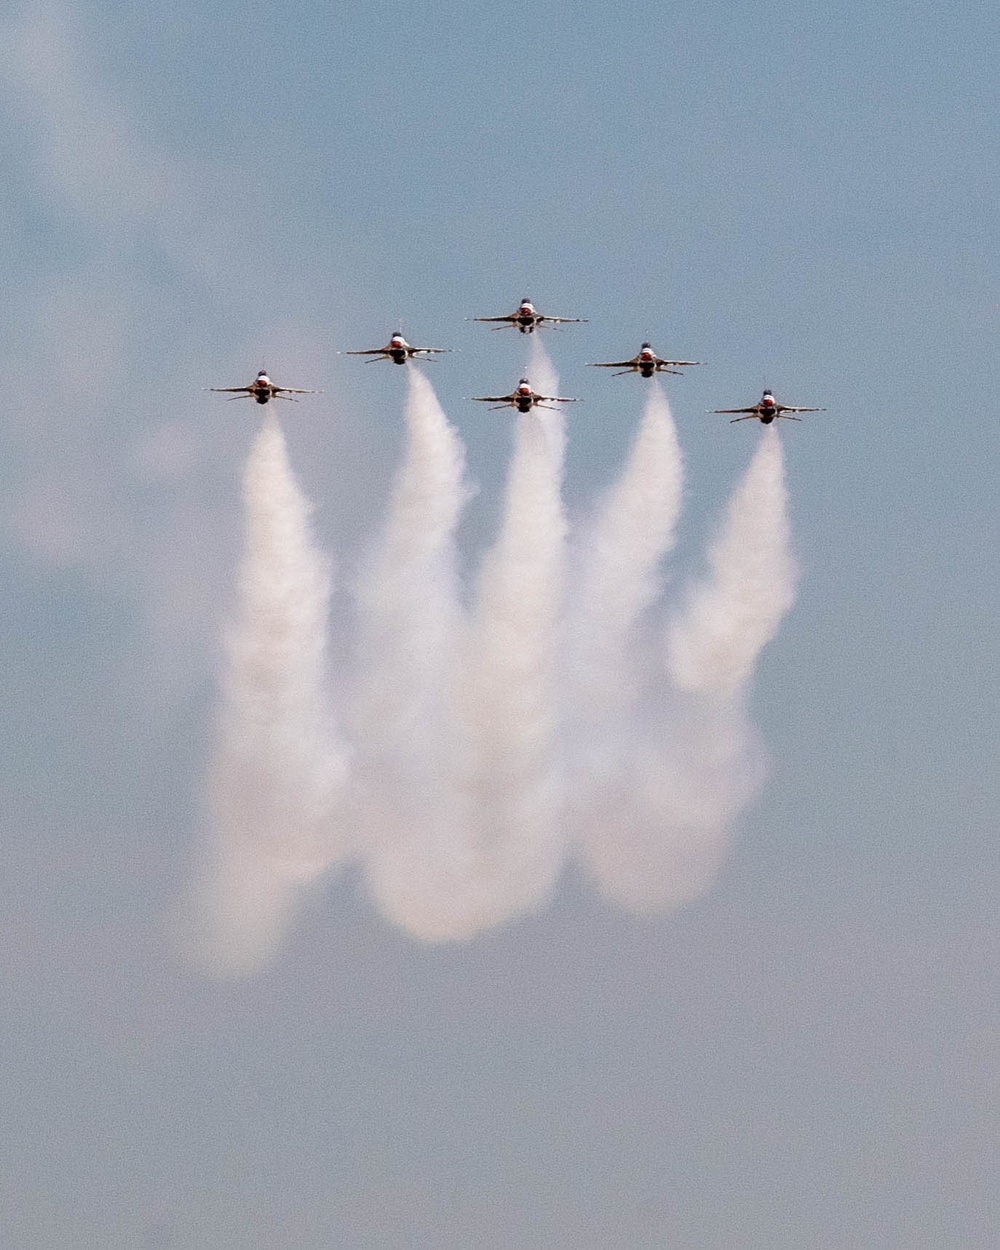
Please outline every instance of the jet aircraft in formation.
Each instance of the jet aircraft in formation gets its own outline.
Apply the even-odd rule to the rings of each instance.
[[[521,414],[528,414],[534,407],[546,408],[557,411],[552,405],[578,401],[572,398],[541,395],[533,391],[528,378],[522,378],[517,388],[508,395],[480,397],[470,397],[477,402],[487,402],[495,405],[494,411],[508,406],[516,408]]]
[[[660,372],[678,374],[680,366],[694,366],[705,362],[661,358],[655,354],[649,342],[643,342],[637,356],[619,361],[593,362],[592,367],[613,368],[620,371],[613,376],[636,373],[647,379]],[[546,396],[533,391],[528,378],[522,378],[517,388],[507,395],[472,397],[474,401],[494,404],[496,410],[510,406],[524,415],[537,407],[557,411],[554,405],[578,401],[570,397]],[[759,402],[747,408],[710,410],[720,414],[733,414],[732,422],[754,419],[768,425],[776,419],[800,420],[798,413],[826,411],[822,408],[788,406],[777,402],[769,389],[765,389]],[[423,358],[455,350],[410,345],[399,330],[384,347],[348,351],[337,354],[366,356],[368,364],[380,360],[402,365],[415,358]],[[513,313],[497,317],[478,317],[471,320],[500,323],[492,328],[516,327],[521,333],[528,334],[548,323],[583,323],[586,319],[554,317],[539,313],[529,299],[524,299]],[[273,398],[292,399],[294,395],[322,393],[317,391],[274,385],[263,368],[248,386],[206,388],[213,391],[230,393],[232,398],[253,398],[261,405]]]
[[[556,317],[542,314],[537,311],[530,300],[525,297],[514,312],[502,316],[486,317],[477,317],[470,319],[479,322],[492,322],[499,323],[492,328],[499,329],[514,326],[523,334],[529,334],[546,324],[561,323],[584,323],[587,319]]]
[[[377,348],[342,352],[337,354],[362,355],[372,358],[365,363],[372,363],[378,360],[391,361],[398,365],[404,364],[413,357],[421,357],[453,351],[457,349],[443,349],[431,347],[418,347],[408,344],[401,332],[396,332],[385,346]]]
[[[632,358],[615,362],[593,362],[591,367],[617,368],[621,371],[611,376],[622,376],[627,373],[640,373],[643,378],[649,378],[658,372],[666,372],[679,375],[679,370],[673,366],[691,366],[705,363],[685,360],[666,360],[655,355],[649,342],[643,342],[639,353]]]
[[[293,395],[322,393],[317,391],[277,386],[271,382],[265,370],[261,370],[253,382],[247,386],[206,388],[212,391],[232,393],[231,398],[236,399],[240,398],[253,397],[260,404],[265,404],[272,398],[286,399],[291,400]]]
[[[802,419],[792,414],[805,412],[826,411],[822,408],[794,407],[778,403],[770,390],[765,389],[760,401],[752,407],[723,410],[709,410],[714,413],[727,414],[746,414],[733,417],[731,423],[756,418],[766,425],[778,418],[797,420]]]

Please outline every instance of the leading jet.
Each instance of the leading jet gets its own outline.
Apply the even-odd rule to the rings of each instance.
[[[559,411],[552,405],[578,401],[574,398],[545,396],[533,391],[528,378],[522,378],[516,390],[507,395],[482,397],[470,397],[476,402],[487,402],[495,405],[494,410],[498,410],[508,406],[516,408],[521,414],[526,414],[536,407]]]
[[[266,404],[272,398],[292,400],[294,395],[322,393],[318,391],[277,386],[270,381],[266,371],[261,370],[253,382],[246,386],[219,388],[205,388],[215,392],[229,392],[233,399],[252,397],[259,404]]]
[[[766,424],[770,424],[777,418],[800,420],[801,418],[792,414],[808,412],[825,411],[825,408],[792,407],[777,403],[771,391],[765,390],[760,401],[751,407],[725,410],[710,410],[711,412],[723,414],[746,414],[734,416],[731,423],[755,418]]]
[[[587,319],[557,317],[544,315],[537,311],[530,300],[525,297],[514,312],[502,316],[490,317],[476,317],[470,319],[475,321],[500,323],[491,328],[500,329],[512,326],[517,328],[522,334],[529,334],[546,324],[561,323],[584,323]]]
[[[406,341],[401,332],[396,332],[385,346],[373,349],[357,350],[337,353],[351,355],[363,355],[371,358],[365,363],[373,363],[378,360],[389,361],[398,365],[404,364],[413,357],[425,357],[429,355],[453,351],[454,349],[424,348],[411,345]]]
[[[643,342],[639,353],[633,358],[616,362],[593,362],[591,367],[601,367],[616,368],[621,371],[611,376],[622,376],[627,373],[640,373],[643,378],[651,378],[654,373],[665,372],[680,375],[679,369],[673,366],[691,366],[705,363],[685,360],[666,360],[655,355],[649,342]]]

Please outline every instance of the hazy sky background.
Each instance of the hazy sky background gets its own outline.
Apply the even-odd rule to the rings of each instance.
[[[995,1246],[997,1138],[997,519],[996,10],[988,4],[637,4],[361,6],[179,1],[150,14],[123,3],[14,3],[0,30],[0,355],[6,395],[0,433],[3,1043],[0,1241],[10,1247],[777,1247],[836,1250]],[[546,340],[567,394],[584,397],[570,417],[565,502],[577,517],[617,473],[642,406],[643,384],[581,366],[633,353],[647,336],[661,353],[709,361],[667,385],[687,464],[687,501],[671,582],[701,570],[705,543],[761,432],[704,412],[755,401],[766,381],[784,401],[829,409],[783,429],[800,597],[757,671],[751,710],[772,758],[771,775],[708,896],[661,918],[642,921],[604,903],[574,869],[543,911],[464,944],[422,946],[380,919],[351,871],[320,888],[269,972],[231,985],[204,980],[176,958],[165,918],[190,876],[220,657],[240,546],[239,477],[260,413],[199,389],[246,382],[263,362],[276,380],[326,392],[280,414],[320,540],[349,585],[366,537],[380,520],[401,450],[404,371],[334,355],[383,342],[400,323],[410,341],[463,349],[427,370],[466,447],[479,489],[461,530],[468,567],[493,537],[511,442],[510,422],[462,399],[516,384],[526,341],[463,320],[506,311],[525,294],[544,310],[591,320]]]

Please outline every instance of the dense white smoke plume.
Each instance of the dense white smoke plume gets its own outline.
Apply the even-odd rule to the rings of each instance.
[[[246,533],[236,620],[227,637],[223,698],[209,787],[210,831],[198,886],[193,938],[197,956],[220,974],[251,971],[269,959],[303,888],[343,854],[345,846],[336,824],[337,803],[347,774],[347,754],[335,734],[326,699],[326,630],[330,586],[327,560],[316,550],[310,533],[309,508],[291,473],[284,437],[274,417],[268,417],[252,448],[243,477]]]
[[[734,492],[720,534],[709,550],[709,578],[688,594],[685,608],[673,618],[666,633],[666,672],[652,675],[656,697],[633,709],[615,735],[616,755],[592,792],[595,798],[583,819],[585,860],[604,893],[641,911],[659,910],[697,896],[708,887],[724,854],[730,825],[764,779],[764,758],[745,713],[746,687],[761,649],[772,638],[794,598],[795,569],[790,549],[781,443],[775,429],[765,429],[748,471]]]
[[[497,541],[483,556],[470,609],[463,608],[456,569],[456,532],[466,497],[463,448],[425,377],[410,366],[406,448],[385,525],[358,583],[358,629],[349,713],[351,757],[333,736],[325,704],[326,569],[309,539],[308,510],[290,475],[280,432],[268,420],[252,453],[246,474],[247,540],[238,626],[232,636],[212,794],[215,840],[204,887],[210,961],[220,971],[250,970],[271,952],[301,888],[346,853],[356,856],[384,916],[423,940],[462,939],[546,902],[568,853],[577,853],[603,894],[641,912],[665,909],[705,892],[720,864],[731,824],[763,780],[763,759],[745,712],[746,689],[760,651],[792,603],[794,586],[780,440],[767,428],[708,554],[709,573],[667,623],[658,602],[682,500],[682,460],[672,417],[659,383],[654,380],[627,463],[579,535],[572,575],[567,568],[567,526],[561,496],[565,434],[561,412],[515,416],[513,450]],[[559,380],[537,344],[529,367],[533,389],[556,395]]]
[[[563,612],[566,525],[561,498],[564,439],[563,420],[557,411],[516,416],[514,450],[506,487],[500,535],[483,560],[460,672],[459,705],[463,741],[459,745],[463,792],[467,799],[471,849],[480,879],[479,924],[491,924],[545,901],[562,861],[558,815],[560,786],[556,755],[560,701],[557,679]],[[556,394],[559,382],[541,346],[535,344],[531,368],[533,388],[545,394]]]
[[[467,490],[463,483],[464,451],[424,375],[411,364],[406,412],[407,442],[404,463],[396,483],[383,536],[359,587],[360,633],[352,726],[359,746],[352,807],[366,848],[367,876],[374,895],[384,913],[422,938],[442,937],[477,927],[473,919],[462,920],[474,880],[455,756],[458,737],[455,700],[457,654],[464,636],[464,619],[457,592],[455,532]]]
[[[682,458],[673,418],[659,381],[651,381],[648,400],[624,470],[600,504],[595,517],[582,536],[575,625],[573,683],[583,717],[603,724],[622,710],[637,694],[634,666],[637,626],[661,593],[662,564],[673,545],[681,506],[683,481]]]
[[[761,649],[773,637],[795,598],[795,566],[791,554],[781,441],[774,425],[763,428],[761,442],[746,474],[732,496],[723,530],[709,551],[710,578],[690,595],[684,612],[673,620],[668,635],[669,670],[674,681],[683,690],[731,694],[744,685],[751,675]]]
[[[365,834],[367,879],[384,913],[423,939],[464,938],[544,899],[561,865],[555,770],[558,636],[561,625],[565,528],[560,497],[563,441],[560,417],[545,425],[532,415],[516,418],[514,448],[498,540],[484,558],[470,614],[460,610],[455,574],[455,531],[464,494],[462,449],[424,376],[411,368],[405,464],[397,482],[383,541],[361,586],[361,638],[355,725],[358,749],[356,821]],[[531,369],[547,392],[557,381],[544,354],[536,350]]]

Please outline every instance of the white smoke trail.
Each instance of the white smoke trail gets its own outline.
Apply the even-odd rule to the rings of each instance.
[[[483,561],[465,655],[459,704],[464,727],[464,778],[470,808],[470,833],[477,862],[479,925],[493,924],[544,901],[559,871],[563,855],[558,819],[560,799],[557,759],[559,659],[565,572],[565,524],[561,495],[564,435],[561,414],[551,412],[518,416],[500,536]],[[531,368],[533,389],[554,394],[559,383],[544,351],[536,343]]]
[[[271,957],[304,886],[320,875],[344,852],[344,844],[332,833],[333,815],[346,775],[346,752],[337,740],[323,694],[326,676],[326,625],[330,589],[327,562],[314,546],[310,532],[309,507],[292,476],[283,435],[274,417],[268,417],[252,448],[245,471],[246,544],[240,576],[238,618],[227,639],[227,665],[209,797],[212,827],[196,898],[194,954],[215,973],[237,975],[258,969]]]
[[[462,622],[457,589],[455,533],[466,491],[463,485],[464,450],[426,378],[410,364],[405,462],[397,481],[383,538],[359,589],[361,639],[354,721],[358,745],[355,806],[367,857],[368,882],[384,915],[426,940],[464,934],[477,922],[465,913],[474,890],[463,806],[455,780],[456,734],[453,699],[456,656]]]
[[[537,409],[532,414],[544,431],[550,445],[552,462],[557,474],[556,488],[560,488],[566,441],[564,411],[551,408]],[[557,396],[559,389],[559,377],[536,332],[536,336],[532,338],[528,369],[533,390],[544,395]]]
[[[661,562],[673,546],[682,497],[682,458],[674,422],[661,385],[654,379],[624,471],[604,499],[582,539],[572,678],[585,720],[604,722],[635,699],[637,688],[633,654],[637,624],[661,593]]]
[[[673,680],[681,690],[735,694],[750,678],[761,649],[774,635],[794,600],[796,571],[791,552],[781,442],[775,427],[764,427],[761,442],[745,476],[732,496],[723,530],[709,551],[710,578],[690,595],[684,614],[674,619],[668,633],[668,665]]]
[[[664,689],[659,710],[643,709],[642,719],[630,725],[619,759],[627,755],[627,762],[595,771],[588,795],[592,805],[581,825],[583,834],[582,859],[604,895],[641,913],[659,912],[699,897],[709,888],[726,852],[731,823],[757,790],[763,779],[762,763],[755,736],[737,701],[724,703],[672,701]]]
[[[775,431],[767,430],[748,470],[734,492],[721,533],[709,552],[710,577],[689,596],[685,611],[674,619],[668,631],[667,666],[676,691],[662,690],[659,704],[650,704],[632,724],[643,726],[643,734],[631,742],[632,763],[628,773],[608,777],[585,841],[584,858],[604,893],[640,911],[658,911],[698,896],[708,888],[725,853],[731,823],[761,785],[764,774],[763,756],[744,711],[746,687],[761,649],[774,634],[793,600],[795,572],[790,550],[780,441]]]
[[[484,559],[468,621],[459,606],[454,539],[465,495],[463,449],[424,376],[411,368],[405,457],[380,545],[360,586],[361,636],[353,724],[358,743],[351,801],[336,812],[356,830],[351,848],[331,832],[346,767],[344,750],[335,745],[322,699],[327,582],[325,569],[309,540],[307,508],[291,477],[279,430],[268,422],[251,455],[246,482],[248,529],[239,626],[229,641],[230,668],[212,791],[216,836],[202,888],[201,958],[217,972],[249,972],[270,956],[302,888],[347,849],[363,851],[369,885],[384,916],[423,940],[460,940],[544,902],[555,883],[570,835],[603,894],[640,912],[654,912],[694,898],[708,889],[724,855],[732,822],[763,780],[762,756],[744,710],[747,683],[759,653],[792,602],[794,585],[780,444],[769,429],[737,489],[709,555],[710,573],[671,622],[655,665],[637,646],[644,618],[660,592],[660,564],[673,542],[682,491],[682,462],[669,409],[659,387],[652,389],[627,464],[600,507],[583,545],[571,664],[566,665],[565,522],[561,498],[564,433],[560,413],[518,417],[499,537]],[[531,369],[534,388],[552,394],[558,386],[547,357],[536,349]],[[570,804],[563,785],[564,746],[574,770]]]

